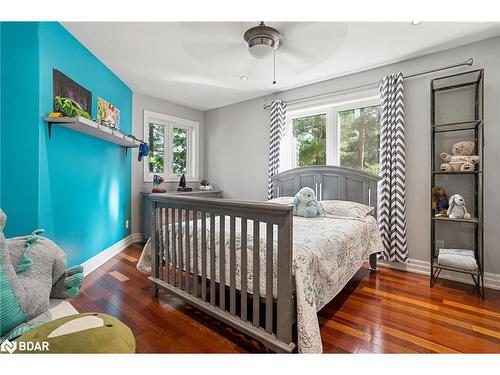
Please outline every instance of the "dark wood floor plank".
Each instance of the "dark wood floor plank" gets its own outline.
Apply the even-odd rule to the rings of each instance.
[[[471,286],[440,279],[434,288],[429,288],[428,277],[381,267],[378,272],[371,272],[365,265],[337,296],[318,313],[324,353],[445,353],[449,352],[486,353],[500,353],[500,291],[487,289],[486,300],[481,300],[474,294]],[[107,313],[120,319],[131,328],[136,338],[138,353],[255,353],[270,352],[262,344],[207,315],[162,289],[158,299],[152,298],[149,289],[150,283],[146,276],[135,269],[142,250],[142,245],[133,244],[84,279],[80,295],[70,301],[81,312],[97,311]]]

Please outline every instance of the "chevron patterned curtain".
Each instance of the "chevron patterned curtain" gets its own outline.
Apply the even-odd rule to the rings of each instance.
[[[381,232],[385,250],[381,256],[385,260],[406,263],[408,260],[406,220],[405,185],[405,131],[404,108],[403,77],[402,73],[388,75],[383,78],[380,89],[382,106],[380,140],[380,171],[381,179],[379,183],[378,222],[379,228]]]
[[[274,100],[271,105],[270,137],[269,159],[268,182],[268,199],[273,199],[273,183],[271,178],[279,172],[280,160],[280,145],[285,126],[286,108],[286,103],[280,100]]]

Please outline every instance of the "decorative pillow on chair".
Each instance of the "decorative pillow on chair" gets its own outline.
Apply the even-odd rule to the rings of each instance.
[[[374,208],[360,203],[348,201],[338,200],[324,200],[320,201],[320,205],[323,209],[325,215],[347,217],[359,218],[363,218],[370,214],[374,213]]]

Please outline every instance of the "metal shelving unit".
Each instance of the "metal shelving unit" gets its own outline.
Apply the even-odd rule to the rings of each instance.
[[[479,295],[484,298],[483,208],[484,134],[483,107],[484,83],[484,69],[441,77],[431,81],[431,185],[446,185],[448,194],[459,193],[461,189],[470,188],[472,201],[465,202],[472,217],[468,219],[452,219],[441,216],[436,216],[431,207],[431,238],[430,249],[431,269],[430,286],[434,285],[442,270],[469,274],[473,280]],[[439,230],[444,225],[448,232],[467,227],[472,226],[472,245],[478,266],[476,270],[466,270],[450,267],[446,267],[438,264],[436,242]],[[436,151],[436,142],[446,143],[446,136],[453,141],[466,140],[474,140],[476,147],[476,154],[480,156],[480,161],[475,171],[463,172],[445,172],[438,170],[442,161]],[[448,112],[442,107],[448,107]],[[439,151],[450,151],[440,149]]]

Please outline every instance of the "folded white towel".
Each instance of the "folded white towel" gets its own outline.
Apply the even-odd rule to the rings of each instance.
[[[442,266],[460,269],[470,271],[475,271],[478,267],[477,262],[474,256],[474,251],[465,249],[446,249],[442,248],[444,249],[439,249],[438,264]]]

